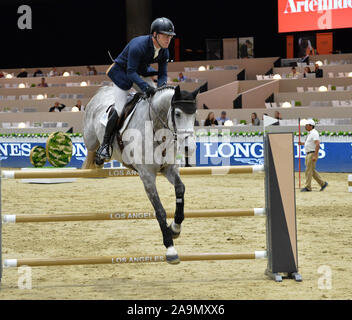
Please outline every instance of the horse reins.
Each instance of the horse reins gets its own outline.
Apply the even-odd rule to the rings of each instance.
[[[173,126],[173,130],[166,124],[165,123],[158,114],[152,107],[152,100],[151,98],[149,105],[149,117],[152,122],[150,110],[151,111],[152,109],[154,113],[165,129],[167,129],[171,131],[174,137],[174,142],[177,142],[177,129],[175,117],[175,113],[176,105],[182,103],[190,103],[195,104],[197,100],[173,100],[172,98],[171,106],[168,111],[167,115],[167,119],[169,118],[169,114],[171,109],[171,118]],[[155,131],[153,126],[153,132],[155,135]]]

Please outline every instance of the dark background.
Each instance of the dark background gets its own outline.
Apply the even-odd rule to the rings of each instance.
[[[116,57],[126,44],[126,0],[94,0],[90,1],[74,0],[34,0],[30,1],[6,0],[0,0],[0,68],[42,67],[78,65],[90,65],[109,64],[111,60],[107,53],[108,49]],[[181,60],[196,60],[205,59],[205,39],[220,39],[228,37],[254,37],[255,57],[286,56],[285,34],[278,34],[277,17],[277,0],[254,1],[246,0],[228,1],[220,0],[208,2],[195,0],[152,0],[152,19],[161,16],[166,16],[174,22],[177,35],[181,40]],[[334,50],[339,50],[343,52],[352,52],[351,29],[334,30]],[[20,16],[17,12],[18,7],[23,4],[29,4],[32,9],[32,30],[20,30],[17,26],[17,21]],[[173,58],[173,42],[170,47],[171,59]],[[192,49],[192,54],[185,53],[185,49]]]

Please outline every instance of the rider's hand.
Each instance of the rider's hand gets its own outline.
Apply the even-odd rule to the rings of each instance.
[[[147,95],[148,99],[149,97],[154,95],[156,91],[156,89],[150,86],[145,90],[146,97]]]

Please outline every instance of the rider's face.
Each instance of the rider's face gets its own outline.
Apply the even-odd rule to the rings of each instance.
[[[157,34],[157,37],[158,41],[162,47],[163,48],[168,48],[168,47],[170,44],[171,40],[173,37],[174,36],[163,34]]]

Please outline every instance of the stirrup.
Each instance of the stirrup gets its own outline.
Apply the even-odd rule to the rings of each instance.
[[[111,157],[109,150],[110,147],[109,144],[102,144],[99,148],[96,153],[96,156],[95,161],[97,165],[101,165],[105,162],[106,162],[110,161]]]

